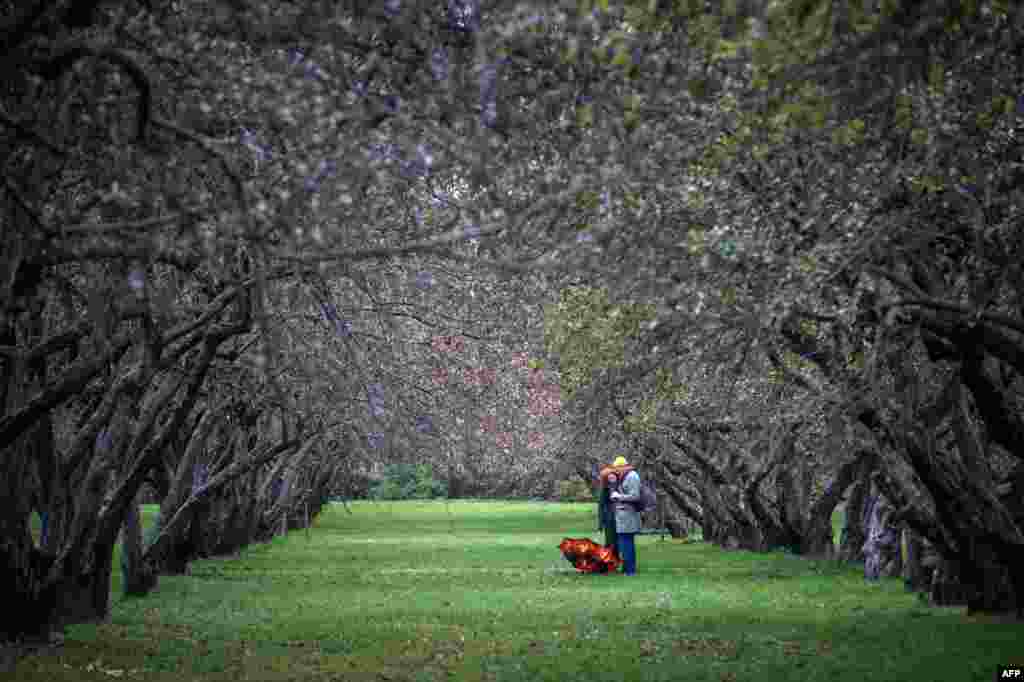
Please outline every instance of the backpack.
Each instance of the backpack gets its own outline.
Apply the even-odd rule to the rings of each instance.
[[[640,500],[635,505],[638,512],[650,511],[656,508],[657,504],[657,495],[653,488],[641,483]]]
[[[648,486],[641,481],[639,500],[632,503],[637,511],[641,513],[654,509],[657,505],[657,495],[653,488]]]

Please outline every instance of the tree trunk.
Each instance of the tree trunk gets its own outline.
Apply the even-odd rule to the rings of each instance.
[[[208,439],[219,421],[221,413],[212,409],[206,409],[198,420],[171,477],[168,481],[168,490],[162,501],[156,524],[155,537],[195,490],[198,483],[202,482],[197,474],[196,463],[206,448]],[[175,575],[187,574],[189,562],[198,556],[200,549],[194,529],[202,515],[200,506],[199,510],[185,519],[178,528],[174,529],[162,552],[147,557],[160,573]]]
[[[931,569],[924,565],[924,555],[925,551],[924,542],[920,535],[916,533],[908,527],[904,527],[902,533],[903,563],[903,576],[905,588],[908,592],[921,592],[927,589],[931,580]]]
[[[845,524],[842,532],[839,553],[840,560],[855,563],[860,563],[864,562],[863,548],[867,538],[865,530],[866,512],[865,508],[871,488],[871,473],[874,468],[874,461],[863,462],[859,471],[845,511]]]
[[[108,614],[113,546],[96,546],[84,563],[90,568],[78,571],[78,562],[67,564],[68,571],[55,579],[49,574],[55,560],[28,545],[24,545],[24,560],[18,565],[17,549],[7,540],[0,547],[0,582],[6,594],[0,593],[5,607],[0,614],[0,638],[8,640],[45,638],[48,634],[72,623],[94,622],[104,620]]]
[[[0,642],[27,638],[44,639],[54,626],[56,607],[56,592],[45,587],[46,576],[53,559],[34,547],[26,524],[18,533],[5,524],[0,530],[0,598],[4,606],[0,614]]]
[[[692,493],[688,495],[686,489],[677,482],[677,477],[684,476],[683,468],[679,467],[674,467],[672,462],[666,457],[659,457],[660,466],[657,471],[662,481],[668,509],[666,526],[674,538],[686,537],[693,528],[695,524],[700,525],[703,517],[703,512],[693,500],[697,499],[697,495]],[[653,455],[658,457],[659,451],[653,448],[649,448]],[[692,482],[689,476],[685,476],[687,480]]]
[[[244,536],[245,522],[244,506],[247,506],[243,496],[238,494],[237,490],[225,490],[218,503],[206,517],[207,521],[203,524],[209,527],[208,543],[210,556],[225,556],[234,554],[241,548],[245,546],[246,540]],[[236,480],[232,488],[239,486],[241,482]]]
[[[122,530],[122,546],[121,565],[123,577],[123,592],[125,596],[145,596],[157,586],[157,574],[148,562],[143,561],[142,532],[141,516],[138,503],[134,502],[129,505]]]
[[[969,592],[963,581],[961,564],[957,560],[938,558],[933,575],[930,596],[930,603],[939,606],[958,606],[967,604]]]
[[[802,496],[796,479],[789,471],[782,469],[776,473],[776,488],[779,502],[778,507],[781,513],[778,518],[770,513],[756,490],[748,490],[747,502],[758,522],[761,539],[761,551],[768,551],[779,548],[784,548],[795,553],[799,553],[802,542],[800,531],[803,525],[801,504],[800,500]]]
[[[835,557],[837,553],[835,545],[831,517],[833,512],[825,506],[812,508],[813,513],[807,520],[796,551],[800,555],[814,558],[831,559]]]
[[[215,473],[204,486],[195,490],[188,500],[177,509],[172,517],[163,524],[147,551],[157,555],[164,550],[174,533],[178,531],[181,525],[186,523],[197,506],[206,504],[208,500],[216,494],[221,497],[227,486],[240,477],[249,473],[277,457],[300,446],[296,440],[275,445],[269,444],[262,446],[243,460],[234,462],[229,466]],[[214,530],[223,528],[224,515],[215,516],[218,503],[227,496],[211,501],[212,512],[206,518],[215,517],[212,522]],[[206,528],[202,528],[205,523],[194,524],[203,531],[203,546],[211,544],[205,539],[209,534]],[[301,447],[306,447],[312,444],[311,440]],[[215,539],[213,545],[217,544]]]
[[[968,544],[968,552],[969,560],[963,564],[965,582],[971,585],[967,597],[968,614],[979,612],[997,612],[1015,608],[1019,616],[1024,609],[1024,595],[1020,591],[1024,569],[1024,547],[1020,548],[1017,561],[1008,561],[1000,555],[1000,538],[992,537],[972,537]]]
[[[874,454],[868,451],[859,451],[853,459],[846,462],[839,470],[820,498],[812,505],[807,513],[802,531],[799,551],[801,555],[823,558],[832,558],[839,555],[833,537],[832,516],[846,491],[852,485],[865,467],[870,468],[875,460]]]
[[[686,521],[700,522],[702,515],[700,510],[695,507],[672,481],[666,481],[663,485],[663,490],[667,499],[664,503],[670,511],[666,514],[666,526],[674,538],[687,537],[691,525]],[[672,513],[673,507],[679,514]]]
[[[447,482],[448,494],[448,499],[458,499],[464,494],[463,485],[463,481],[456,469],[454,459],[449,462]]]
[[[701,502],[704,513],[704,539],[727,549],[739,549],[758,550],[761,545],[761,537],[758,530],[749,517],[739,506],[740,494],[738,490],[729,490],[732,494],[727,497],[715,486],[710,484],[705,488],[706,494]]]
[[[892,577],[900,575],[902,571],[900,545],[900,532],[890,521],[894,509],[886,498],[873,488],[865,505],[867,523],[864,529],[867,536],[863,549],[865,560],[865,579],[876,580],[882,577]]]
[[[727,549],[744,549],[757,550],[761,544],[761,536],[753,520],[743,506],[743,491],[736,483],[731,481],[698,445],[674,437],[671,441],[699,470],[699,488],[701,492],[701,522],[704,539]]]

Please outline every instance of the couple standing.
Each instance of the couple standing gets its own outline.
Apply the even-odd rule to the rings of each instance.
[[[641,518],[637,506],[641,498],[641,483],[639,475],[621,454],[614,461],[612,465],[600,471],[601,493],[599,507],[599,525],[605,532],[606,545],[615,547],[623,563],[623,570],[626,575],[636,575],[636,561],[635,535],[641,528]]]

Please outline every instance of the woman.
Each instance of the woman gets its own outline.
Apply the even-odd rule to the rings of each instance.
[[[611,498],[612,491],[618,489],[618,475],[610,472],[601,482],[601,489],[598,508],[599,522],[599,528],[604,530],[605,538],[605,545],[611,547],[617,551],[617,537],[615,521],[615,513]]]

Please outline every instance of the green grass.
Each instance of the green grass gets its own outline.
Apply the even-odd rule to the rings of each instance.
[[[996,664],[1019,659],[1024,626],[964,617],[963,609],[926,609],[895,580],[866,583],[857,568],[776,553],[727,552],[706,544],[638,537],[639,573],[636,577],[578,575],[560,555],[556,546],[564,536],[597,536],[592,505],[462,501],[458,502],[352,503],[353,516],[334,504],[319,519],[309,538],[302,531],[244,551],[240,558],[195,562],[191,576],[161,578],[159,589],[146,599],[123,600],[117,592],[109,623],[70,627],[64,646],[24,659],[15,673],[16,680],[278,680],[507,681],[758,680],[891,681],[913,679],[959,682],[992,679]]]

